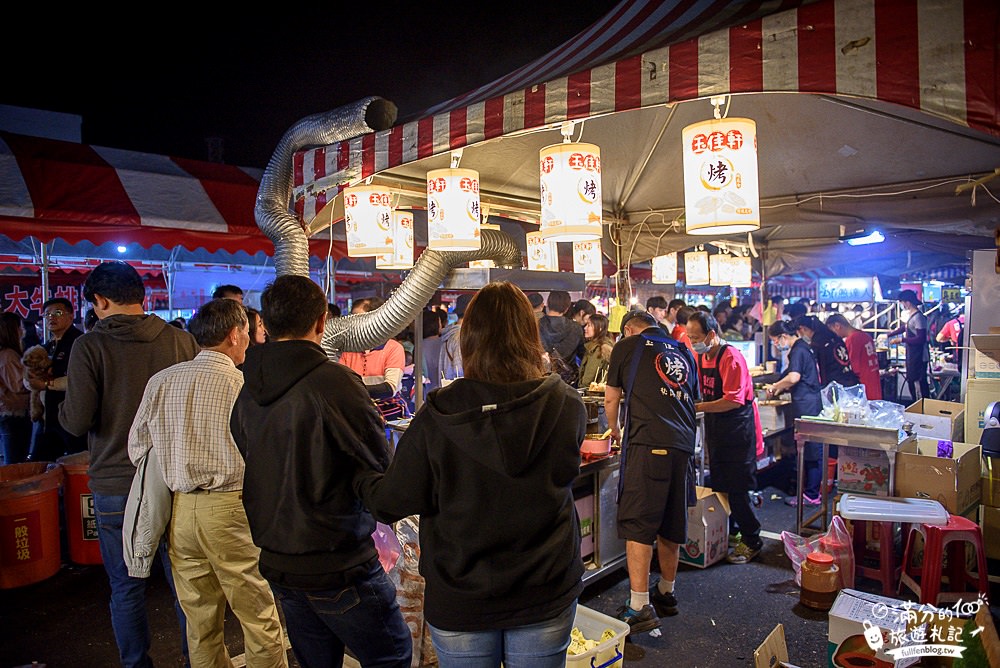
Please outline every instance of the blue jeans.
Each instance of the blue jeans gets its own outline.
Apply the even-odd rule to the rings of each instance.
[[[112,625],[122,664],[125,668],[154,666],[149,654],[151,640],[145,604],[147,579],[129,576],[123,553],[123,535],[124,513],[127,497],[93,493],[100,548],[104,567],[109,577],[111,592],[110,608]],[[161,541],[158,552],[170,590],[175,591],[165,542]],[[186,661],[188,654],[184,615],[178,603],[174,591],[174,603],[179,622],[183,654]]]
[[[343,665],[345,645],[363,666],[409,668],[412,654],[411,633],[402,616],[396,597],[396,589],[377,560],[368,575],[345,588],[333,590],[296,590],[271,583],[271,587],[284,612],[287,632],[295,658],[302,668],[339,668]]]
[[[32,424],[28,416],[4,415],[0,417],[0,452],[3,456],[5,464],[23,463],[27,460],[32,430]]]
[[[575,601],[556,617],[540,623],[502,630],[470,632],[456,632],[440,630],[428,624],[433,644],[439,660],[440,668],[460,667],[465,668],[498,668],[502,662],[505,668],[563,668],[566,664],[566,654],[575,617],[577,602]]]

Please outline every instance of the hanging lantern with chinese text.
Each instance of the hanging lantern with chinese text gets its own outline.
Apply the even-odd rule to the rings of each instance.
[[[735,288],[747,288],[752,287],[752,265],[750,256],[735,256],[731,259],[732,269],[732,279],[731,286]]]
[[[578,241],[599,240],[602,235],[601,167],[600,148],[594,144],[565,142],[542,148],[540,152],[540,187],[541,211],[540,232],[544,238],[559,241]]]
[[[558,263],[557,242],[543,238],[540,230],[526,233],[527,261],[527,269],[534,271],[558,271]]]
[[[709,266],[708,253],[704,251],[696,251],[684,253],[685,281],[685,285],[705,285],[709,284]]]
[[[677,252],[654,257],[651,259],[652,271],[652,283],[657,284],[676,284],[678,275],[677,256]]]
[[[407,210],[395,210],[393,214],[392,237],[393,253],[376,256],[376,268],[383,269],[408,269],[414,266],[414,249],[413,216],[412,212]]]
[[[709,270],[710,278],[709,285],[718,287],[723,286],[727,286],[731,285],[733,272],[732,256],[721,253],[709,256]]]
[[[343,196],[348,257],[369,257],[392,252],[392,211],[391,196],[388,190],[380,186],[362,185],[343,189]]]
[[[603,276],[603,260],[601,252],[601,243],[598,239],[594,241],[582,241],[573,243],[573,252],[574,272],[584,274],[585,280],[590,281],[600,280]]]
[[[428,248],[435,250],[456,251],[479,250],[481,246],[480,227],[480,185],[478,172],[470,169],[448,168],[428,171],[427,179]]]
[[[682,130],[686,233],[696,235],[719,235],[749,232],[760,228],[756,125],[753,120],[742,118],[725,118],[704,121],[687,126]]]

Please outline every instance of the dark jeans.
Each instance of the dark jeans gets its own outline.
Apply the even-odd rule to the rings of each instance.
[[[94,493],[94,501],[100,548],[104,567],[108,575],[111,588],[111,620],[123,668],[152,667],[153,663],[149,655],[150,633],[146,610],[146,593],[147,579],[130,577],[124,560],[123,537],[124,512],[127,497],[105,495]],[[161,541],[158,552],[170,590],[175,591],[165,542]],[[184,615],[178,603],[174,591],[174,604],[180,626],[183,655],[188,656]]]
[[[31,436],[32,425],[31,420],[27,416],[9,415],[1,415],[0,420],[0,452],[3,456],[5,464],[13,464],[26,462],[27,458]]]
[[[749,492],[735,492],[728,494],[728,498],[731,512],[730,519],[730,525],[736,527],[742,536],[742,540],[749,548],[758,549],[762,546],[762,541],[759,535],[761,527],[760,523],[755,514],[751,505]],[[731,529],[730,533],[734,533]]]
[[[302,668],[339,668],[342,663],[346,646],[363,666],[408,668],[411,662],[412,646],[410,631],[402,616],[396,597],[396,589],[379,563],[375,563],[368,575],[346,588],[334,590],[297,590],[271,583],[271,587],[283,610],[289,639],[296,659]]]

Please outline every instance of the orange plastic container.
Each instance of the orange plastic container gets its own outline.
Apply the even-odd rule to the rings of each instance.
[[[90,459],[88,450],[78,453],[59,458],[57,462],[62,465],[65,474],[64,497],[65,520],[70,559],[76,564],[85,565],[102,564],[94,506],[93,494],[89,487],[89,476],[88,471]]]
[[[63,477],[63,469],[58,463],[34,462],[0,466],[0,590],[29,585],[55,575],[59,570],[61,562],[59,531],[58,493]]]

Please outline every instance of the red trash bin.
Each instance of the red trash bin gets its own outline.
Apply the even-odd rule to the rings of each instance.
[[[74,563],[82,565],[94,565],[102,563],[94,506],[93,494],[90,490],[88,469],[90,460],[88,450],[59,458],[57,462],[62,465],[65,474],[64,501],[66,528],[70,558]]]
[[[63,477],[63,470],[59,464],[47,462],[32,462],[0,466],[0,589],[14,588],[38,582],[56,574],[61,564],[59,528],[58,493]]]

